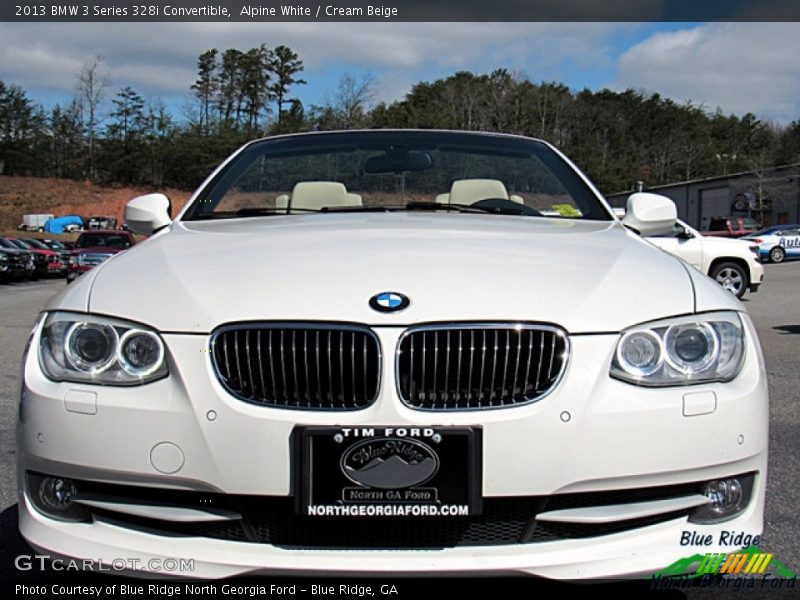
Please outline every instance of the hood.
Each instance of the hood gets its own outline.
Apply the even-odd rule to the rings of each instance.
[[[0,247],[0,251],[13,255],[18,256],[31,256],[32,252],[31,251],[15,248]]]
[[[362,213],[350,214],[305,215],[180,223],[96,267],[87,305],[92,312],[136,320],[167,332],[208,332],[225,322],[261,320],[314,320],[356,322],[383,326],[435,321],[529,321],[555,323],[572,332],[618,331],[638,322],[695,311],[693,287],[684,264],[628,232],[617,222],[590,222],[484,215],[428,213]],[[372,296],[383,291],[397,291],[411,298],[411,306],[398,313],[378,313],[367,305]]]
[[[38,248],[32,248],[31,247],[30,252],[44,256],[49,257],[58,255],[58,253],[52,250],[46,250]]]
[[[748,247],[754,245],[751,239],[743,236],[738,238],[729,238],[719,237],[703,238],[703,244],[710,243],[716,245],[722,245],[722,247],[731,248],[737,248]]]

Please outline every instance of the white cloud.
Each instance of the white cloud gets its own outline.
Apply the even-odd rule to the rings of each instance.
[[[713,23],[671,32],[660,32],[629,49],[619,58],[618,71],[614,84],[618,89],[630,87],[658,93],[680,101],[690,100],[711,110],[719,106],[725,111],[740,114],[752,112],[759,116],[783,122],[798,119],[800,111],[800,23]]]
[[[613,32],[633,27],[629,24],[546,23],[158,23],[150,24],[106,23],[0,23],[0,55],[4,56],[0,70],[0,79],[13,82],[37,93],[68,95],[74,87],[76,75],[84,61],[96,55],[103,55],[115,89],[127,84],[149,95],[186,95],[195,77],[197,55],[210,47],[246,49],[264,43],[270,46],[284,44],[294,48],[305,62],[308,81],[321,80],[331,65],[386,73],[378,80],[387,87],[380,95],[389,101],[403,95],[411,83],[432,72],[438,76],[460,69],[483,71],[501,67],[528,72],[534,78],[555,78],[561,61],[573,61],[583,67],[608,64],[607,41]]]

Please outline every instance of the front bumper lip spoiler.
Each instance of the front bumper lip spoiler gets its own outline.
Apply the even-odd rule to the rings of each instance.
[[[233,521],[241,519],[241,515],[235,511],[215,508],[206,508],[186,507],[157,503],[132,503],[121,498],[117,498],[101,496],[88,496],[86,497],[78,497],[74,502],[92,508],[143,518],[184,523],[191,523]]]
[[[611,523],[640,518],[694,508],[708,503],[708,498],[700,493],[687,496],[643,502],[601,506],[574,508],[557,510],[540,513],[536,516],[536,521],[543,521],[565,523],[579,523],[588,524]]]

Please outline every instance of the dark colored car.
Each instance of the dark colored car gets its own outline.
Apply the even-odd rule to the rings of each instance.
[[[65,276],[68,266],[68,262],[71,252],[65,248],[63,249],[56,249],[51,247],[42,241],[34,238],[20,238],[19,240],[32,248],[32,250],[40,250],[48,253],[48,274],[54,276]]]
[[[46,246],[47,248],[58,252],[62,259],[65,270],[68,267],[69,259],[72,253],[71,248],[59,240],[47,239],[37,239],[36,241]]]
[[[37,277],[45,277],[58,276],[62,275],[64,270],[60,255],[56,252],[43,245],[40,246],[23,239],[15,238],[5,238],[11,243],[20,249],[29,251],[33,254]]]
[[[72,282],[79,276],[95,267],[114,255],[127,249],[137,242],[132,233],[119,230],[93,230],[82,233],[74,244],[69,263],[69,269],[67,275],[67,283]]]
[[[7,282],[29,280],[33,278],[35,269],[33,255],[29,252],[6,246],[3,239],[0,239],[0,282],[7,283]]]
[[[28,279],[33,271],[32,257],[26,258],[22,254],[18,254],[6,248],[0,248],[0,283],[6,283]]]
[[[46,272],[46,259],[41,255],[37,255],[29,250],[14,244],[10,238],[0,237],[0,249],[13,256],[14,262],[25,265],[25,275],[15,279],[19,280],[21,279],[32,280],[37,279],[44,268]]]
[[[50,239],[41,239],[37,240],[44,244],[49,248],[58,251],[69,251],[69,248],[62,242],[58,240]]]

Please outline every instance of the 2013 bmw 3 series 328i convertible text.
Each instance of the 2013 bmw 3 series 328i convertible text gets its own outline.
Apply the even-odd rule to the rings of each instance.
[[[762,531],[767,459],[768,397],[763,361],[752,321],[738,300],[693,268],[641,239],[673,227],[676,207],[665,197],[634,193],[621,223],[588,179],[548,143],[520,137],[460,132],[375,130],[289,135],[248,143],[212,173],[173,222],[167,197],[155,193],[132,200],[125,211],[131,230],[155,235],[89,272],[51,301],[34,326],[25,358],[18,427],[20,530],[33,547],[55,556],[106,560],[132,556],[143,569],[165,557],[193,559],[191,577],[217,577],[260,572],[519,572],[554,578],[634,576],[651,573],[687,554],[685,531],[702,536],[733,530],[755,535]]]

